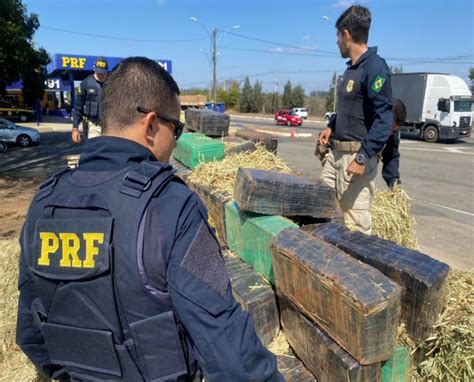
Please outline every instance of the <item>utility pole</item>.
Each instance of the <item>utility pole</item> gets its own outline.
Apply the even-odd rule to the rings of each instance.
[[[213,109],[215,110],[216,105],[217,93],[217,83],[216,85],[217,77],[216,69],[217,65],[217,29],[214,27],[212,30],[212,57],[213,79],[212,83],[213,105]]]

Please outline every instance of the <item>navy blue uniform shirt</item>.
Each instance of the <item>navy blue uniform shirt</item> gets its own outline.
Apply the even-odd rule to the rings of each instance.
[[[399,145],[400,139],[400,132],[397,131],[392,133],[388,140],[386,145],[382,153],[381,158],[383,163],[382,172],[382,176],[386,183],[388,187],[392,187],[397,184],[401,184],[399,171],[400,159]]]
[[[348,61],[348,66],[337,88],[337,116],[331,120],[328,125],[333,131],[335,140],[346,141],[358,141],[362,143],[360,151],[368,159],[381,152],[392,131],[392,96],[390,72],[386,62],[377,53],[377,48],[371,47],[354,63]]]
[[[90,75],[82,81],[80,85],[80,92],[77,93],[73,107],[72,114],[73,124],[73,128],[78,128],[84,116],[86,117],[95,123],[99,123],[101,115],[101,95],[102,83],[95,79],[94,75]]]
[[[223,259],[215,237],[207,224],[207,211],[198,196],[183,184],[173,180],[150,204],[142,221],[139,235],[143,235],[143,249],[137,253],[143,260],[142,276],[146,290],[152,293],[169,293],[174,309],[189,335],[198,361],[209,381],[279,381],[283,380],[277,368],[275,356],[264,347],[257,336],[250,317],[240,306],[233,297]],[[116,137],[103,136],[89,140],[84,147],[78,168],[72,175],[76,181],[97,182],[114,172],[144,160],[156,160],[152,153],[144,147],[132,141]],[[17,338],[18,343],[37,343],[42,334],[31,325],[30,303],[36,296],[35,288],[26,264],[22,261],[20,272],[20,297]],[[196,244],[200,245],[199,249],[204,255],[200,264],[187,263],[186,254],[189,249],[196,249]],[[43,364],[48,355],[44,345],[38,344],[34,364]]]

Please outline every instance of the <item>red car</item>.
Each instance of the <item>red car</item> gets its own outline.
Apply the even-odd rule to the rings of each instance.
[[[275,115],[275,120],[277,125],[280,124],[285,124],[289,126],[301,126],[303,123],[303,119],[299,116],[293,111],[287,110],[279,110]]]

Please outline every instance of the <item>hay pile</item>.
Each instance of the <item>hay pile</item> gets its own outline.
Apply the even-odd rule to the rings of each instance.
[[[414,381],[450,382],[459,381],[474,381],[474,273],[451,270],[449,274],[446,290],[446,304],[445,309],[434,328],[433,335],[421,345],[421,350],[427,358],[419,365]]]
[[[0,347],[0,381],[39,381],[36,376],[36,371],[34,367],[28,360],[15,344],[16,321],[18,298],[18,293],[17,288],[19,248],[18,240],[13,240],[0,240],[0,269],[2,273],[0,280],[0,337],[2,340]]]
[[[414,232],[415,221],[411,214],[411,205],[407,195],[400,187],[395,189],[386,191],[376,190],[374,200],[371,208],[372,224],[372,233],[377,236],[397,243],[402,246],[413,249],[417,249],[417,241]]]
[[[262,170],[270,170],[285,173],[293,173],[293,171],[286,165],[284,161],[273,153],[267,151],[264,147],[257,145],[256,151],[249,153],[228,154],[223,160],[204,163],[198,166],[189,177],[189,181],[195,184],[211,187],[214,190],[227,195],[233,195],[237,172],[240,167],[251,168]]]

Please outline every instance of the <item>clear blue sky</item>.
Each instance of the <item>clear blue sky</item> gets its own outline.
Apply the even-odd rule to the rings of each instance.
[[[296,0],[292,1],[268,0],[78,0],[23,0],[29,12],[38,13],[41,25],[35,36],[35,42],[46,49],[50,54],[61,53],[126,57],[136,55],[172,60],[174,76],[181,88],[208,87],[211,75],[209,60],[200,49],[209,54],[210,40],[203,28],[197,23],[190,20],[191,15],[197,18],[208,28],[216,27],[219,31],[218,80],[242,79],[248,74],[252,83],[259,79],[266,90],[273,90],[277,78],[280,92],[288,79],[295,85],[302,85],[307,94],[313,90],[327,90],[333,71],[343,72],[346,63],[338,54],[334,23],[345,8],[354,3],[368,6],[372,14],[372,23],[368,45],[379,47],[379,54],[387,59],[389,65],[403,65],[404,72],[423,71],[446,72],[460,76],[468,82],[468,68],[474,66],[474,2],[470,0],[366,0],[359,1],[341,0]],[[55,31],[50,28],[125,39],[117,40]],[[224,36],[222,32],[237,24],[241,27],[233,31]],[[281,46],[257,40],[264,40],[281,44]],[[134,40],[155,40],[152,42],[130,41]],[[323,21],[323,16],[329,16],[329,22]]]

